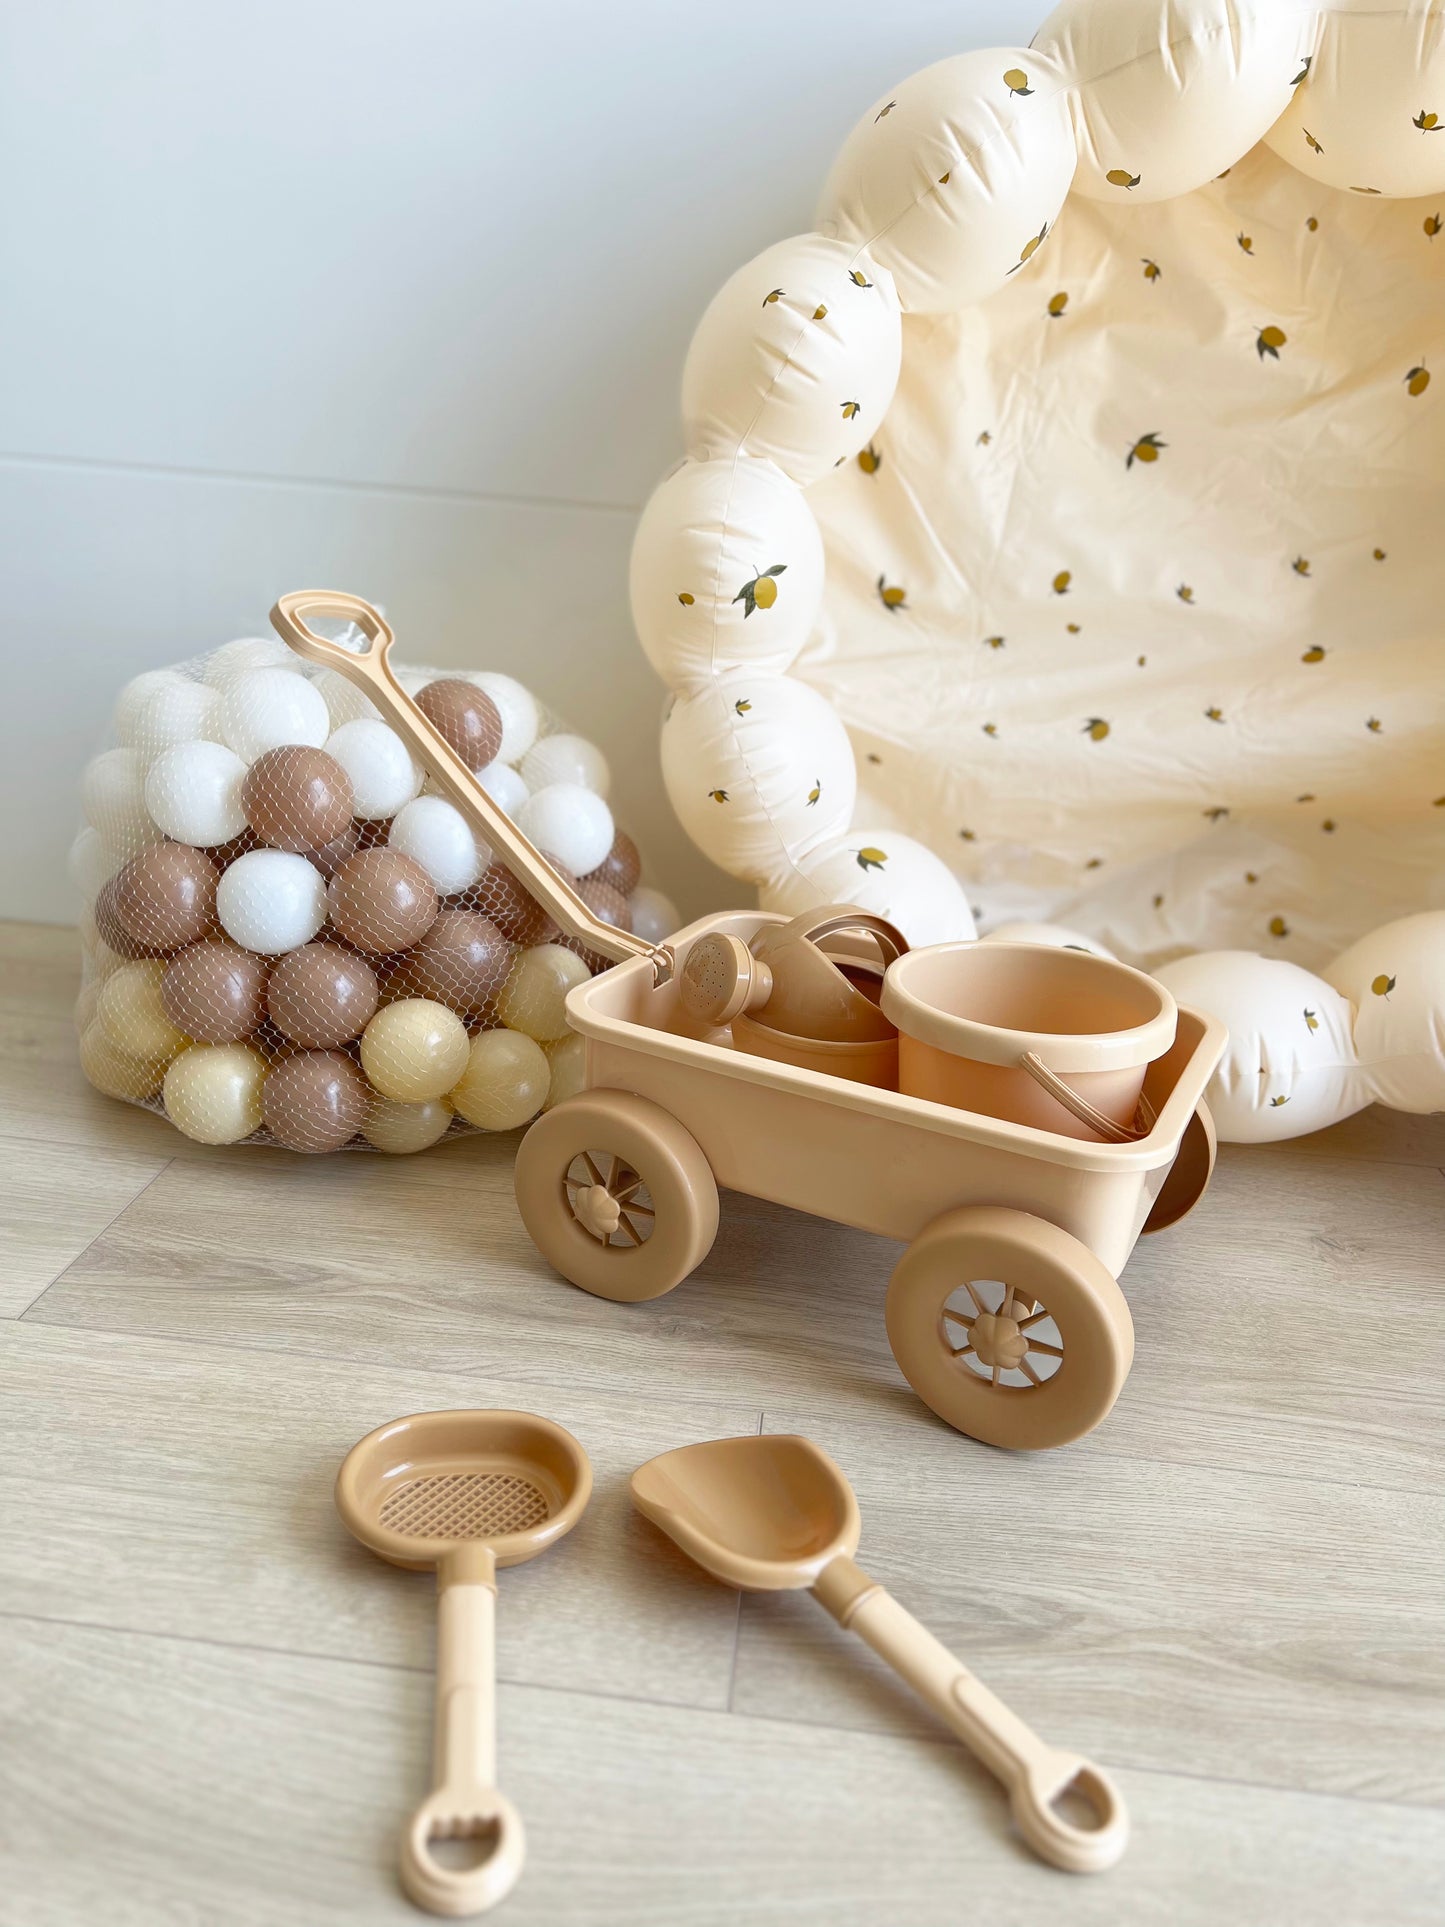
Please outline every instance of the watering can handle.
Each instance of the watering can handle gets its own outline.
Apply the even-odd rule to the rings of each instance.
[[[1141,1095],[1137,1115],[1141,1121],[1132,1126],[1122,1126],[1092,1105],[1061,1078],[1047,1067],[1035,1052],[1027,1051],[1019,1059],[1020,1066],[1051,1096],[1077,1119],[1093,1130],[1107,1142],[1122,1144],[1135,1142],[1147,1135],[1155,1120],[1153,1109]]]
[[[388,660],[394,634],[381,613],[360,597],[335,591],[297,591],[281,596],[271,611],[271,624],[296,653],[335,671],[364,692],[444,794],[562,928],[591,949],[617,962],[644,955],[652,961],[655,987],[670,981],[675,959],[670,946],[653,944],[602,920],[507,815],[398,682]],[[364,638],[360,648],[316,633],[307,620],[308,616],[350,622]]]

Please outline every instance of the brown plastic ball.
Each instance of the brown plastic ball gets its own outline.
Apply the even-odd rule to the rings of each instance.
[[[482,878],[460,899],[491,920],[509,941],[529,946],[555,940],[558,935],[558,926],[541,905],[502,863],[494,863],[485,872]],[[560,872],[568,883],[572,881],[570,873]]]
[[[625,898],[630,896],[640,882],[642,870],[641,858],[635,842],[623,831],[617,830],[611,849],[601,864],[583,878],[582,883],[598,882],[610,885]]]
[[[411,858],[389,849],[375,848],[358,853],[341,866],[328,885],[330,916],[335,928],[345,940],[367,954],[379,956],[410,948],[424,936],[438,915],[438,896],[425,870]]]
[[[494,761],[501,747],[503,727],[499,711],[487,692],[460,678],[443,678],[424,686],[415,698],[418,707],[470,770],[478,771]]]
[[[317,941],[284,955],[272,969],[267,995],[267,1007],[273,1023],[288,1040],[312,1048],[330,1049],[357,1039],[379,1006],[378,976],[364,958],[339,945]]]
[[[328,881],[342,865],[362,847],[361,826],[349,822],[338,836],[318,848],[309,848],[302,852],[323,877]]]
[[[352,1059],[340,1051],[304,1051],[275,1063],[267,1074],[262,1091],[262,1119],[276,1141],[292,1151],[321,1154],[339,1149],[359,1131],[366,1119],[370,1099],[365,1081]]]
[[[512,961],[513,947],[488,917],[469,910],[443,908],[423,940],[405,957],[404,976],[412,995],[437,1001],[468,1021],[481,1017],[489,1000],[503,987]]]
[[[114,912],[120,927],[138,942],[157,952],[172,951],[200,940],[214,927],[219,870],[207,853],[183,844],[167,842],[148,847],[126,864],[115,879]]]
[[[93,907],[93,914],[97,933],[103,943],[119,955],[130,960],[163,954],[158,947],[139,942],[121,925],[116,908],[117,878],[113,876],[102,885]]]
[[[632,928],[632,913],[625,894],[614,885],[598,879],[595,874],[578,883],[578,893],[599,918],[605,922],[624,931],[630,932]]]
[[[161,984],[161,1000],[172,1023],[190,1038],[208,1044],[232,1044],[250,1036],[265,1017],[267,966],[262,958],[225,939],[212,939],[190,946],[174,956],[165,969]]]
[[[354,796],[352,781],[340,764],[322,749],[290,743],[264,752],[251,766],[242,781],[240,799],[248,824],[266,845],[295,853],[318,850],[343,834],[350,826]]]

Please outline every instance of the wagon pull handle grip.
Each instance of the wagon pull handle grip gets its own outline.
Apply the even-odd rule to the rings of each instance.
[[[671,946],[651,943],[601,919],[495,801],[397,680],[387,658],[395,636],[382,614],[359,596],[333,591],[297,591],[281,596],[271,611],[272,626],[296,653],[335,671],[365,693],[439,789],[564,930],[591,949],[617,963],[643,955],[652,961],[655,988],[671,980],[676,964]],[[308,625],[308,616],[351,622],[363,637],[360,648],[322,636]]]
[[[1045,1860],[1069,1872],[1102,1872],[1120,1860],[1128,1841],[1128,1814],[1118,1788],[1101,1768],[1081,1756],[1048,1746],[879,1584],[872,1580],[844,1553],[831,1560],[814,1584],[815,1595],[844,1627],[857,1633],[934,1711],[1008,1790],[1014,1819],[1026,1843]],[[1065,1796],[1091,1810],[1095,1825],[1083,1825],[1060,1807]]]
[[[1106,1142],[1121,1144],[1135,1142],[1147,1135],[1155,1120],[1152,1108],[1141,1095],[1136,1115],[1141,1121],[1132,1126],[1122,1126],[1092,1105],[1047,1066],[1034,1051],[1026,1051],[1019,1059],[1020,1066],[1051,1096],[1077,1119],[1093,1130]]]

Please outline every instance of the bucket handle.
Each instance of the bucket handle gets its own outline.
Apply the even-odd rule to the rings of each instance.
[[[1147,1135],[1156,1120],[1153,1108],[1141,1094],[1136,1115],[1136,1123],[1130,1126],[1122,1126],[1090,1104],[1069,1085],[1046,1066],[1036,1052],[1027,1051],[1019,1058],[1020,1066],[1051,1096],[1078,1120],[1094,1131],[1106,1142],[1121,1144],[1135,1142]]]

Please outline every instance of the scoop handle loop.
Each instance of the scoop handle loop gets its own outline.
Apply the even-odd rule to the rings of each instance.
[[[1116,1864],[1128,1842],[1128,1817],[1121,1795],[1105,1771],[1080,1756],[1048,1746],[882,1587],[869,1579],[844,1555],[830,1562],[816,1588],[822,1601],[843,1626],[857,1633],[933,1710],[1007,1788],[1019,1832],[1038,1855],[1068,1872],[1098,1872]],[[1097,1824],[1083,1827],[1059,1809],[1060,1798],[1069,1793],[1091,1808]]]
[[[394,635],[382,614],[361,598],[337,591],[296,591],[281,596],[271,611],[272,626],[295,652],[338,673],[366,694],[440,790],[566,932],[614,963],[645,955],[652,961],[655,987],[670,981],[675,963],[671,947],[650,943],[601,919],[500,807],[398,681],[387,659]],[[316,633],[307,617],[351,622],[361,634],[362,645],[357,648]]]
[[[401,1844],[400,1873],[404,1890],[417,1905],[438,1915],[459,1919],[486,1911],[508,1896],[520,1875],[525,1860],[525,1835],[518,1810],[495,1788],[495,1585],[489,1555],[480,1560],[446,1560],[438,1570],[438,1624],[434,1729],[433,1790],[414,1813]],[[445,1864],[432,1853],[433,1842],[446,1839],[465,1842],[470,1864]]]

